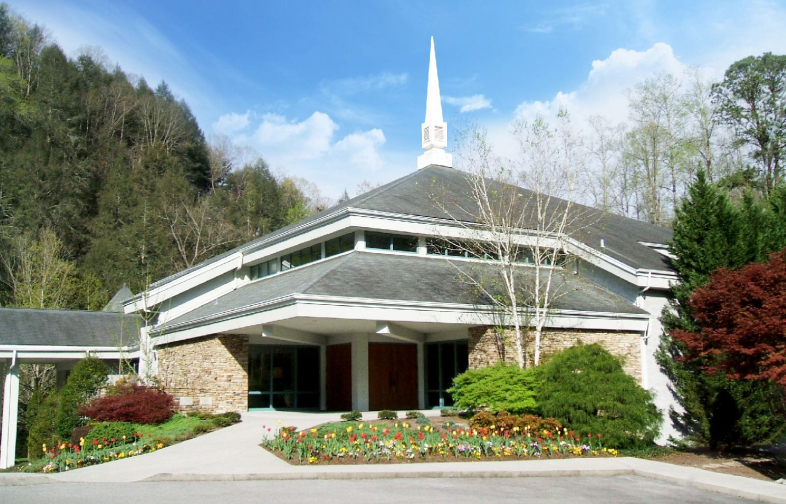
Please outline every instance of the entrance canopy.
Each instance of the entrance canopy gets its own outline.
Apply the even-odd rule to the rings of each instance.
[[[0,470],[14,465],[18,414],[19,388],[19,363],[42,363],[68,365],[89,355],[105,360],[138,359],[140,329],[144,321],[137,315],[125,315],[120,313],[59,310],[0,308],[0,362],[5,370],[3,396],[2,432],[0,442]]]

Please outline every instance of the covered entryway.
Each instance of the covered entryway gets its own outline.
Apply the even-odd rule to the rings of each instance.
[[[413,344],[383,343],[369,343],[368,349],[369,377],[369,406],[371,410],[391,409],[395,410],[418,409],[418,390],[417,345]]]

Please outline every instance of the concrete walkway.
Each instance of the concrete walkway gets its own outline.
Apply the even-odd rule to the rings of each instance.
[[[291,412],[250,412],[244,414],[242,422],[153,453],[100,465],[51,475],[0,473],[0,486],[46,484],[68,482],[207,481],[226,481],[274,479],[460,478],[465,477],[502,478],[540,476],[605,476],[632,474],[764,502],[786,503],[786,485],[711,472],[700,469],[632,458],[618,458],[432,463],[331,466],[292,466],[258,446],[270,426],[274,431],[276,422],[280,420],[279,426],[288,425],[304,428],[340,419],[338,414]],[[376,420],[375,413],[367,413],[363,420]],[[439,413],[428,411],[429,416]]]

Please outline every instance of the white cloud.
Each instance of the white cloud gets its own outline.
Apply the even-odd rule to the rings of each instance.
[[[246,114],[228,113],[219,117],[218,121],[212,124],[212,128],[214,132],[228,135],[239,132],[247,128],[249,124],[250,111],[246,111]]]
[[[442,100],[448,104],[460,107],[460,112],[463,113],[482,109],[491,108],[491,101],[482,94],[475,94],[477,95],[462,97],[457,97],[443,96]]]
[[[304,120],[292,119],[282,115],[269,113],[260,116],[261,121],[250,134],[236,134],[233,139],[236,144],[248,146],[259,152],[275,171],[302,177],[317,184],[325,195],[334,198],[338,197],[344,189],[355,187],[359,181],[369,177],[380,178],[378,172],[385,166],[385,179],[389,172],[392,176],[401,171],[394,153],[388,154],[382,151],[387,139],[380,128],[353,132],[341,137],[336,134],[341,127],[327,114],[317,111]],[[253,124],[255,115],[247,113]]]
[[[348,159],[349,163],[355,166],[364,168],[370,171],[376,171],[382,168],[383,162],[378,150],[386,141],[384,134],[381,129],[373,129],[369,131],[350,134],[335,144],[331,153],[332,156],[337,156],[337,159]]]
[[[614,123],[625,121],[628,114],[628,102],[627,91],[640,82],[659,73],[670,73],[678,77],[682,76],[689,67],[675,56],[670,45],[663,43],[657,43],[645,51],[618,49],[612,52],[608,58],[594,61],[586,81],[573,91],[560,91],[551,100],[537,101],[527,101],[520,104],[515,111],[515,116],[530,120],[537,115],[542,115],[548,120],[554,118],[561,107],[566,108],[574,119],[581,121],[593,115],[604,115]]]
[[[286,117],[270,113],[262,115],[262,122],[252,136],[255,146],[265,157],[292,160],[317,159],[330,151],[333,134],[340,127],[326,114],[318,111],[302,122],[288,121]]]

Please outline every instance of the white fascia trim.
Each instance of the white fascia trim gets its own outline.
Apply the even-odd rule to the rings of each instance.
[[[465,304],[429,303],[308,295],[291,295],[262,303],[224,312],[169,328],[153,338],[154,344],[159,345],[224,332],[236,331],[245,327],[256,327],[298,317],[397,322],[419,322],[466,325],[494,325],[496,319],[492,309]],[[571,310],[556,310],[549,315],[547,326],[551,328],[564,328],[645,332],[649,318],[649,314],[624,314],[595,312],[591,313]]]
[[[15,352],[17,359],[79,359],[84,358],[87,354],[102,359],[135,358],[139,358],[139,349],[128,347],[86,347],[64,346],[32,345],[0,345],[0,358],[12,358]]]
[[[675,273],[659,270],[637,269],[636,285],[646,290],[652,289],[657,290],[667,290],[674,284],[678,282],[678,278]]]
[[[206,265],[163,285],[157,287],[145,292],[140,293],[124,303],[124,313],[130,313],[144,311],[193,288],[222,274],[238,269],[238,264],[242,265],[243,253],[239,251],[220,260]]]

